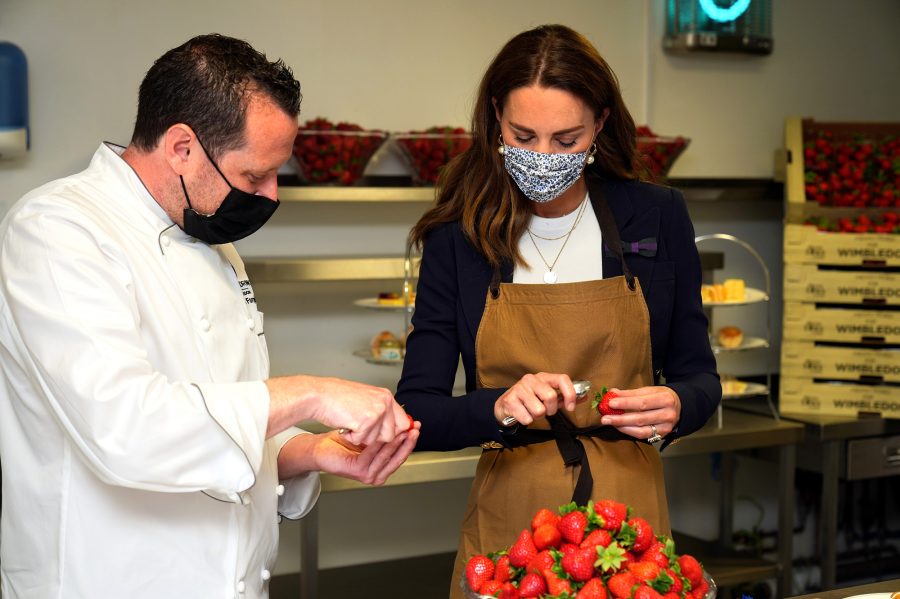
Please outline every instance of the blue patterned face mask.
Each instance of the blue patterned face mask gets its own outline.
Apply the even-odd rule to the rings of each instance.
[[[532,201],[543,203],[556,199],[572,186],[579,178],[585,165],[593,162],[587,151],[576,153],[541,153],[502,144],[499,151],[504,155],[505,168],[522,192]]]

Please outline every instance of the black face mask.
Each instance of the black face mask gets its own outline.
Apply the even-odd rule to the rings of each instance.
[[[188,234],[210,244],[230,243],[244,238],[255,232],[266,223],[280,204],[278,200],[248,193],[233,187],[200,141],[200,146],[216,170],[229,186],[230,190],[217,210],[212,215],[203,215],[193,210],[182,176],[181,183],[188,204],[183,213],[183,230]]]

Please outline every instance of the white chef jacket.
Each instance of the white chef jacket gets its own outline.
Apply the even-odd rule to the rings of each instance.
[[[279,515],[300,518],[315,504],[320,488],[317,472],[279,483],[276,454],[297,428],[265,441],[269,403],[265,381],[270,371],[261,315],[241,260],[231,244],[211,246],[184,233],[157,204],[115,146],[102,143],[85,172],[37,188],[17,202],[0,225],[0,455],[2,462],[2,519],[0,523],[0,593],[6,599],[82,598],[149,599],[263,598],[269,595],[267,581],[277,553]]]

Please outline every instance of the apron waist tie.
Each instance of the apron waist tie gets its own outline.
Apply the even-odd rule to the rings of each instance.
[[[609,441],[617,441],[626,440],[640,442],[642,441],[629,436],[610,426],[604,426],[585,428],[577,428],[568,419],[556,414],[546,417],[552,429],[539,430],[523,428],[506,439],[510,446],[517,447],[551,441],[555,441],[565,466],[581,466],[571,500],[580,506],[588,504],[593,488],[593,478],[584,445],[578,437],[583,436],[600,438]]]

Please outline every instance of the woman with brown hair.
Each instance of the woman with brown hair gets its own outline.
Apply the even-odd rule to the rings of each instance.
[[[634,125],[609,66],[585,37],[562,25],[547,25],[519,34],[508,42],[490,64],[480,86],[472,120],[473,146],[443,169],[437,202],[411,230],[411,243],[423,247],[416,304],[397,400],[422,424],[417,450],[451,450],[471,446],[484,447],[466,509],[452,589],[457,592],[463,565],[467,557],[511,544],[538,508],[606,498],[629,504],[659,532],[668,532],[669,525],[659,448],[702,427],[722,397],[699,292],[701,277],[692,224],[679,191],[639,181]],[[602,415],[575,395],[574,379],[617,391],[610,407],[622,413]],[[460,355],[466,374],[466,394],[454,397],[452,390]]]

